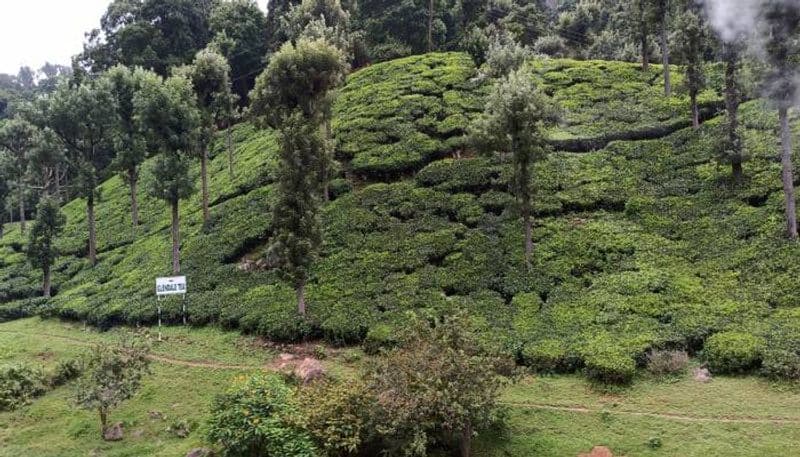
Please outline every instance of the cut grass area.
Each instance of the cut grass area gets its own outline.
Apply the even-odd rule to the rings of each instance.
[[[687,376],[659,381],[642,375],[630,388],[602,391],[578,375],[542,377],[527,377],[504,392],[502,400],[510,410],[507,430],[480,434],[473,454],[479,457],[534,456],[574,456],[597,445],[609,446],[619,456],[734,456],[795,455],[800,448],[800,389],[784,384],[773,384],[755,377],[717,377],[707,384],[696,383]],[[72,386],[59,387],[15,412],[0,413],[0,456],[182,456],[192,448],[204,446],[205,424],[213,396],[223,391],[238,376],[252,374],[275,357],[276,352],[262,349],[255,339],[209,327],[201,329],[164,326],[165,341],[153,347],[157,355],[180,361],[202,361],[210,364],[251,366],[255,369],[219,369],[179,365],[157,360],[138,395],[112,412],[112,420],[124,422],[126,434],[122,442],[108,443],[99,439],[96,413],[76,409],[72,404]],[[51,367],[60,360],[76,357],[93,342],[113,342],[122,335],[122,328],[110,332],[84,331],[81,325],[33,318],[0,324],[0,364],[23,362]],[[345,363],[335,355],[324,362],[335,376],[351,376],[358,362]],[[180,439],[167,430],[171,423],[183,420],[193,425],[189,437]],[[161,412],[166,418],[151,418],[150,411]],[[575,408],[571,411],[551,408]]]

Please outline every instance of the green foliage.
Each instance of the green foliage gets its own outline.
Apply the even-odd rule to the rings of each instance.
[[[0,411],[10,411],[30,403],[34,397],[40,395],[46,391],[46,380],[42,370],[26,365],[5,365],[0,367]]]
[[[149,347],[146,342],[135,339],[130,339],[117,346],[99,344],[94,347],[86,361],[84,374],[77,383],[75,394],[75,401],[78,406],[84,409],[95,410],[99,413],[101,428],[101,435],[107,429],[109,411],[124,401],[129,399],[139,390],[143,377],[150,372]]]
[[[733,331],[727,331],[712,335],[706,342],[704,348],[704,354],[712,371],[723,373],[734,373],[745,372],[758,367],[761,363],[764,353],[764,339],[748,333]]]
[[[224,394],[217,396],[214,401],[208,427],[208,439],[222,447],[224,456],[247,456],[256,455],[268,457],[294,456],[301,457],[312,457],[316,455],[316,450],[310,436],[297,424],[299,411],[293,390],[275,375],[257,375],[247,379],[242,378]]]

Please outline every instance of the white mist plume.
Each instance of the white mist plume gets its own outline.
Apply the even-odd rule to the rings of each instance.
[[[709,22],[719,35],[726,42],[731,42],[736,40],[743,36],[751,35],[758,29],[758,20],[763,0],[699,0],[705,8]],[[800,0],[785,0],[798,3]]]

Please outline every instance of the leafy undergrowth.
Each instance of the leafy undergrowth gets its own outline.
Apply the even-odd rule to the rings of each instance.
[[[605,445],[621,455],[726,455],[739,456],[792,454],[800,437],[800,397],[796,389],[751,377],[716,377],[708,384],[693,382],[687,375],[662,381],[643,375],[634,386],[612,392],[604,391],[575,375],[525,378],[507,389],[501,400],[509,409],[508,427],[503,431],[480,433],[472,451],[478,457],[542,455],[561,456],[587,452],[595,445]],[[214,395],[224,391],[237,376],[253,374],[255,370],[195,368],[156,361],[140,392],[111,413],[111,420],[124,422],[125,440],[111,443],[99,439],[97,414],[73,407],[71,384],[56,388],[16,411],[0,413],[0,456],[129,456],[134,455],[179,456],[196,447],[208,446],[204,439],[206,423]],[[106,332],[54,320],[33,318],[0,324],[0,363],[23,363],[51,370],[61,361],[72,359],[87,349],[90,343],[115,341],[123,329]],[[222,364],[259,366],[276,353],[258,348],[252,338],[208,328],[200,329],[173,327],[164,329],[165,342],[154,344],[154,352],[185,360],[202,360]],[[323,362],[337,376],[347,376],[354,363],[334,354]],[[172,423],[188,423],[191,431],[186,439],[177,437],[167,430]],[[699,422],[672,418],[625,414],[635,412],[710,419]],[[740,419],[781,419],[797,419],[783,423],[735,422]],[[589,412],[544,409],[540,406],[583,408]],[[651,448],[656,438],[662,447]],[[714,419],[734,419],[723,423]]]
[[[800,316],[796,288],[800,246],[783,240],[783,214],[775,114],[758,100],[744,104],[741,115],[748,156],[743,183],[731,183],[728,167],[716,163],[724,118],[712,118],[699,131],[666,129],[663,137],[646,141],[615,141],[590,154],[557,152],[535,167],[535,254],[531,270],[524,269],[521,224],[514,214],[509,165],[498,158],[441,159],[463,145],[463,132],[491,82],[477,83],[475,68],[463,54],[431,54],[375,65],[352,75],[334,111],[342,170],[333,187],[336,198],[323,209],[325,243],[308,288],[310,317],[303,321],[295,314],[293,293],[274,271],[245,272],[237,268],[237,260],[269,242],[276,146],[275,135],[242,124],[236,128],[236,178],[229,180],[223,140],[214,145],[211,164],[212,222],[201,225],[199,195],[182,204],[183,268],[189,279],[189,321],[198,325],[214,323],[282,341],[322,337],[335,344],[363,343],[370,349],[391,344],[394,328],[404,322],[407,311],[444,315],[456,307],[466,307],[484,323],[488,340],[538,371],[584,371],[600,380],[629,381],[650,348],[680,347],[699,354],[710,335],[726,332],[718,341],[751,341],[746,367],[773,375],[800,373]],[[68,228],[59,242],[66,254],[57,261],[54,278],[57,294],[51,301],[36,300],[39,276],[24,263],[24,239],[14,225],[0,243],[0,316],[9,319],[35,314],[83,320],[106,329],[119,324],[153,324],[157,318],[152,278],[169,273],[169,219],[165,205],[140,194],[143,224],[135,238],[129,226],[127,189],[118,177],[104,183],[98,213],[100,263],[91,269],[84,260],[84,202],[67,203]],[[628,63],[555,60],[532,62],[541,84],[563,104],[565,122],[553,135],[563,139],[617,135],[683,121],[689,117],[685,92],[664,101],[655,65],[647,75]],[[166,322],[180,322],[180,301],[164,301]],[[712,89],[701,97],[706,104],[720,100]]]

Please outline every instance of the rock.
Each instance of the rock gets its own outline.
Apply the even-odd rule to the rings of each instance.
[[[120,421],[111,426],[106,428],[103,434],[103,439],[106,441],[119,441],[123,439],[123,425]]]
[[[279,356],[280,363],[281,362],[288,362],[293,360],[296,358],[293,354],[285,353],[281,353]]]
[[[301,363],[296,366],[293,372],[296,377],[304,384],[307,384],[317,379],[322,378],[325,374],[325,370],[320,361],[312,358],[305,358]]]
[[[211,457],[213,456],[213,452],[211,449],[205,448],[196,448],[191,450],[187,453],[185,457]]]
[[[582,453],[577,457],[613,457],[613,454],[610,449],[604,446],[596,446],[592,448],[591,453]]]
[[[708,369],[703,367],[693,369],[693,379],[698,382],[706,383],[712,380],[712,376]]]
[[[151,420],[162,420],[166,417],[159,411],[150,411],[149,410],[148,415]]]

